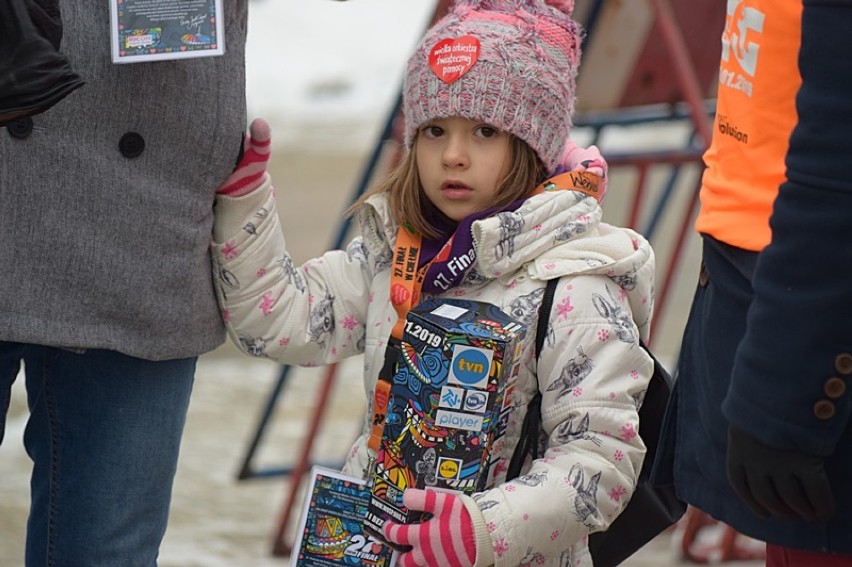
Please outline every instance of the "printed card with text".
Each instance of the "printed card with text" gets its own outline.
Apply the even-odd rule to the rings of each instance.
[[[178,2],[167,0],[110,0],[111,19],[110,34],[112,61],[116,63],[130,63],[168,59],[191,58],[222,55],[224,51],[224,17],[221,0],[185,0]]]
[[[363,522],[370,499],[370,490],[364,480],[314,465],[311,472],[311,479],[306,494],[306,501],[291,558],[292,567],[327,567],[340,565],[358,567],[392,567],[396,561],[393,549],[363,531]]]

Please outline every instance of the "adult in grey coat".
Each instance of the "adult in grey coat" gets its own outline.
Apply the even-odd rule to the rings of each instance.
[[[23,362],[30,412],[23,441],[33,462],[31,511],[28,522],[26,565],[153,566],[165,531],[172,486],[197,357],[223,343],[225,333],[212,288],[209,251],[215,190],[237,164],[246,123],[244,51],[247,27],[247,0],[224,0],[224,56],[113,65],[109,46],[110,2],[61,1],[64,32],[62,51],[86,84],[44,114],[14,120],[0,131],[0,436],[2,440],[11,387]]]

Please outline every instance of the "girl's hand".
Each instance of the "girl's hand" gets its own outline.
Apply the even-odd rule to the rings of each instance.
[[[476,541],[472,520],[460,497],[451,493],[409,488],[403,493],[403,503],[408,509],[429,512],[432,516],[421,524],[400,524],[386,521],[383,530],[385,539],[396,544],[413,547],[410,551],[400,554],[398,564],[402,567],[470,567],[474,565],[476,557]]]
[[[599,201],[602,201],[607,187],[607,178],[608,168],[605,160],[596,145],[592,145],[587,148],[583,148],[576,145],[573,141],[569,139],[562,156],[560,169],[564,171],[585,171],[596,175],[600,178],[599,185],[600,196]]]
[[[250,126],[250,132],[245,136],[243,157],[237,165],[233,173],[217,188],[216,193],[233,197],[238,197],[249,193],[259,187],[262,183],[271,151],[271,131],[267,122],[262,119],[255,119]]]

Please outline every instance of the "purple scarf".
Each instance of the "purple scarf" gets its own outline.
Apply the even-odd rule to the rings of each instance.
[[[418,268],[430,263],[421,286],[424,293],[439,295],[460,284],[467,272],[475,262],[476,258],[473,242],[471,226],[475,221],[489,217],[499,212],[517,210],[526,199],[522,199],[501,207],[495,207],[474,213],[463,219],[454,227],[442,215],[441,218],[429,219],[430,223],[442,233],[437,238],[424,238],[421,245]],[[450,240],[449,248],[440,254]]]

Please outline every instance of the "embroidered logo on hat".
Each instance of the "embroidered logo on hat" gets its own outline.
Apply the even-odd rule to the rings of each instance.
[[[466,35],[453,39],[449,38],[440,40],[431,50],[429,56],[429,66],[438,78],[447,83],[452,83],[469,71],[477,61],[480,50],[480,42],[475,36]]]

